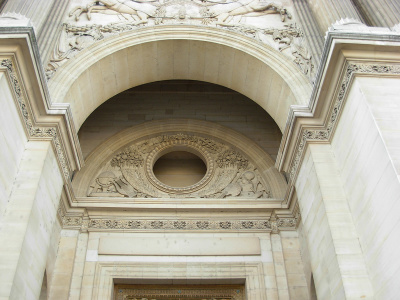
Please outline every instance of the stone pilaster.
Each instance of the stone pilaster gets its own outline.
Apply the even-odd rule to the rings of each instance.
[[[353,0],[354,4],[358,9],[369,26],[384,27],[392,27],[400,22],[400,2],[397,0]]]
[[[69,0],[32,0],[28,1],[24,0],[15,0],[11,1],[7,1],[4,6],[1,13],[3,15],[12,15],[14,14],[23,16],[29,19],[35,30],[42,61],[44,65],[49,59],[61,32],[63,19],[67,11]]]
[[[22,15],[30,19],[33,24],[35,28],[36,34],[40,32],[42,27],[47,20],[47,17],[53,5],[57,1],[51,0],[28,0],[30,1],[22,0],[14,0],[12,1],[7,1],[2,11],[2,14],[13,14],[13,13]]]
[[[285,265],[282,246],[281,238],[278,233],[272,233],[271,236],[272,251],[274,263],[276,280],[277,282],[278,295],[279,299],[289,299],[289,292]]]
[[[310,251],[312,271],[314,276],[318,299],[354,299],[358,298],[373,299],[373,291],[360,243],[352,217],[340,174],[335,157],[330,144],[310,144],[304,159],[296,184],[304,231]]]
[[[74,269],[74,261],[76,261],[76,247],[77,249],[79,230],[62,230],[60,238],[58,252],[52,279],[51,283],[51,287],[49,291],[49,299],[68,299],[70,291],[70,287],[72,278],[72,274]]]
[[[56,220],[56,212],[61,193],[63,182],[51,144],[47,141],[29,141],[21,161],[19,171],[14,183],[12,192],[4,215],[0,222],[0,299],[38,299],[40,292],[50,244],[51,231]]]
[[[321,56],[323,48],[324,34],[319,30],[317,22],[312,13],[308,4],[307,0],[293,0],[297,16],[303,30],[305,38],[312,56],[314,65],[317,70]]]
[[[68,12],[67,11],[69,0],[56,0],[53,4],[46,18],[46,21],[41,28],[40,32],[38,34],[38,45],[42,61],[45,69],[48,62],[51,57],[53,52],[56,47],[58,41],[59,41],[62,29],[63,20],[65,16]]]
[[[364,22],[360,14],[351,0],[307,0],[310,8],[313,13],[321,33],[325,33],[332,24],[341,19],[349,18]]]

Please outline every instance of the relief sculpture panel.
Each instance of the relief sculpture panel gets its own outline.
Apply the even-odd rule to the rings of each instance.
[[[171,134],[159,135],[133,142],[114,154],[97,172],[87,191],[87,197],[169,198],[232,198],[263,199],[272,197],[271,189],[267,181],[255,165],[245,154],[231,146],[209,137],[185,133],[175,133]],[[175,151],[176,149],[196,153],[204,162],[206,166],[206,172],[202,179],[190,186],[178,187],[170,186],[160,181],[153,172],[153,167],[158,158],[163,154]]]
[[[69,15],[64,23],[60,40],[46,69],[47,76],[50,80],[57,68],[73,57],[80,51],[98,41],[123,32],[140,29],[144,27],[181,24],[219,28],[235,32],[252,38],[281,52],[291,58],[298,66],[304,74],[311,76],[313,69],[310,55],[303,43],[303,32],[295,22],[289,8],[290,1],[285,4],[277,1],[247,0],[104,0],[90,1],[72,1]]]

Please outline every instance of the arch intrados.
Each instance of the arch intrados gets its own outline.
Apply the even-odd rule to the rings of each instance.
[[[88,116],[100,105],[113,96],[127,89],[143,84],[156,81],[177,79],[198,80],[221,85],[232,89],[253,100],[269,113],[283,132],[290,105],[306,105],[311,91],[311,85],[308,79],[290,59],[272,48],[240,34],[217,28],[209,28],[186,25],[170,26],[147,27],[108,38],[85,49],[64,65],[60,67],[48,84],[54,103],[70,103],[76,129],[79,129]]]

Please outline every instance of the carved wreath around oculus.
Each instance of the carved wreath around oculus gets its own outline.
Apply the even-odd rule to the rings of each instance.
[[[86,193],[90,197],[169,198],[244,198],[255,199],[272,197],[271,191],[267,181],[263,178],[261,174],[244,153],[230,146],[223,144],[208,137],[184,133],[174,133],[176,134],[160,135],[132,143],[122,150],[115,153],[109,161],[98,171]],[[197,154],[204,160],[207,170],[203,178],[195,184],[185,187],[173,187],[165,184],[158,180],[153,172],[154,163],[162,154],[177,149],[184,149]]]

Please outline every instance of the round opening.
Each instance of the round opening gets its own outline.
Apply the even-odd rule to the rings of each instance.
[[[153,172],[156,178],[162,183],[172,187],[187,187],[198,183],[205,175],[207,171],[207,168],[203,160],[195,154],[185,151],[172,151],[161,156],[155,163],[153,167]]]

